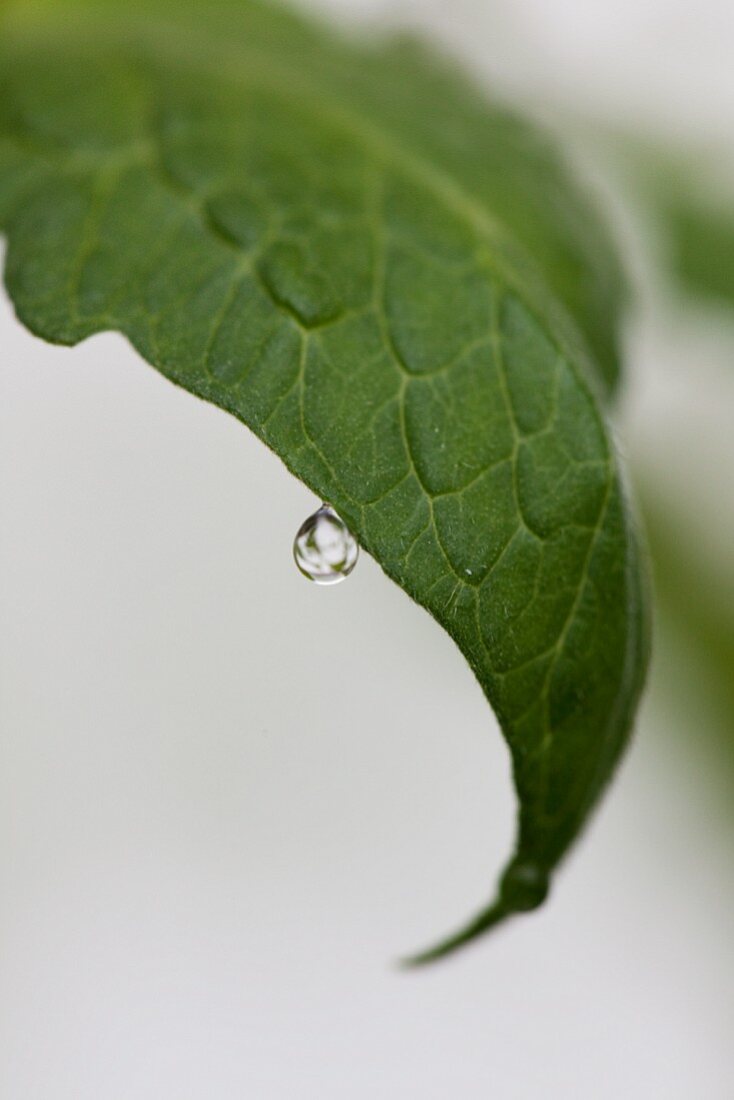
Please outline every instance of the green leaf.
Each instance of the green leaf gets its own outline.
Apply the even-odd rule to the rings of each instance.
[[[679,289],[695,298],[716,306],[734,307],[734,200],[732,196],[734,173],[731,162],[727,165],[727,151],[674,149],[630,135],[617,136],[605,143],[612,156],[612,168],[621,174],[625,188],[634,201],[640,201],[655,233],[658,255],[664,271],[672,276]]]
[[[232,413],[254,430],[319,497],[332,503],[389,576],[436,618],[459,644],[493,706],[511,750],[520,806],[517,847],[493,903],[459,934],[422,958],[437,956],[544,899],[552,872],[583,826],[629,736],[648,654],[644,580],[612,442],[599,405],[616,371],[614,328],[622,296],[618,267],[593,212],[543,138],[504,110],[489,105],[455,73],[409,43],[350,45],[278,8],[221,0],[191,10],[163,2],[21,2],[7,7],[0,37],[0,221],[9,239],[6,281],[21,320],[47,340],[72,344],[101,329],[118,329],[169,379]]]
[[[695,723],[695,739],[688,739],[684,747],[686,753],[708,749],[717,755],[719,777],[730,784],[734,775],[734,630],[734,564],[730,560],[719,565],[711,554],[711,542],[700,538],[700,528],[690,522],[685,496],[673,506],[661,489],[659,476],[642,466],[637,467],[635,480],[642,503],[655,578],[656,601],[661,634],[668,652],[658,667],[659,674],[674,680],[679,704]]]
[[[663,198],[658,213],[662,220],[670,266],[681,286],[693,296],[729,307],[734,307],[734,202],[729,194],[725,202],[692,179],[690,189],[677,189]]]

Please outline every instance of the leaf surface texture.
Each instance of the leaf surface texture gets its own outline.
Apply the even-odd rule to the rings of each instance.
[[[408,42],[353,44],[278,8],[223,0],[196,8],[162,3],[47,2],[0,7],[0,223],[8,239],[6,283],[22,322],[45,339],[70,345],[100,330],[117,329],[166,377],[245,422],[322,499],[330,501],[387,574],[439,621],[461,648],[494,709],[511,750],[520,807],[517,845],[493,903],[462,931],[423,958],[441,954],[544,898],[552,872],[583,825],[629,736],[647,657],[644,574],[602,405],[617,376],[615,330],[624,293],[617,263],[592,208],[544,138],[504,109],[490,104],[449,67]]]

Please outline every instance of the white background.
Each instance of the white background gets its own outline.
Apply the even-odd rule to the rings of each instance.
[[[697,709],[678,706],[665,684],[665,642],[633,747],[598,815],[559,879],[547,906],[444,965],[415,974],[398,973],[391,962],[450,930],[486,899],[511,841],[514,810],[506,751],[479,689],[448,637],[364,556],[350,582],[329,591],[305,583],[289,559],[292,534],[316,502],[241,425],[166,383],[111,334],[70,351],[46,346],[22,330],[3,301],[0,316],[0,1092],[1,1100],[401,1100],[577,1098],[600,1100],[726,1100],[734,1095],[731,794],[706,753],[685,748],[697,739]],[[734,122],[733,19],[729,2],[526,0],[492,4],[419,0],[400,5],[332,0],[330,5],[427,28],[516,95],[569,109],[582,96],[585,109],[688,133],[731,134]],[[627,395],[626,446],[671,486],[698,478],[696,524],[734,469],[723,439],[734,403],[734,383],[720,362],[732,356],[656,319],[639,328],[631,342],[633,382]]]

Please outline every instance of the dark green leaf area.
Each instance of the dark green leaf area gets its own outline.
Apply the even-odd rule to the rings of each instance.
[[[403,86],[395,78],[395,53],[363,53],[260,6],[238,7],[237,34],[216,38],[225,8],[215,5],[209,30],[176,15],[168,35],[134,3],[125,16],[125,36],[113,35],[93,3],[77,10],[86,46],[31,19],[3,37],[0,113],[0,220],[8,238],[6,282],[21,320],[46,339],[71,344],[99,330],[118,329],[163,375],[247,423],[319,497],[331,501],[382,568],[445,627],[463,651],[496,713],[511,750],[520,804],[518,846],[492,905],[430,958],[468,940],[505,917],[540,905],[556,865],[580,830],[629,735],[646,661],[646,619],[642,574],[612,444],[597,397],[604,374],[590,353],[596,342],[589,311],[567,312],[581,285],[561,296],[546,275],[550,237],[532,256],[513,223],[537,221],[543,157],[533,140],[526,156],[510,121],[452,82],[451,109],[479,134],[482,160],[493,157],[489,135],[500,131],[514,148],[511,179],[536,179],[516,191],[518,208],[510,219],[484,177],[501,167],[471,168],[439,125],[431,139],[422,96],[427,62],[406,63]],[[387,102],[367,93],[367,75],[381,68],[403,106],[390,115]],[[298,41],[310,59],[291,80],[291,52]],[[597,256],[589,269],[592,286],[604,265]],[[415,141],[406,124],[410,109],[416,112]],[[552,188],[564,193],[553,161]]]
[[[695,149],[665,147],[633,135],[626,135],[613,146],[612,165],[621,175],[624,187],[649,222],[663,272],[672,276],[676,289],[715,307],[734,307],[734,202],[732,198],[732,170],[724,150],[714,150],[705,146]]]
[[[675,273],[684,287],[696,297],[707,299],[734,308],[734,201],[727,205],[699,198],[694,193],[689,196],[680,196],[678,202],[671,202],[667,212],[670,259]]]

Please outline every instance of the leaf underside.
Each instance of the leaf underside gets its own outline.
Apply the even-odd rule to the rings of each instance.
[[[244,421],[321,498],[330,501],[387,574],[439,621],[461,648],[494,709],[511,750],[519,807],[518,841],[493,903],[461,932],[418,959],[437,957],[545,898],[552,871],[577,835],[627,741],[646,665],[647,633],[643,575],[614,450],[600,407],[616,376],[615,327],[623,294],[618,268],[594,214],[544,140],[505,110],[488,104],[454,72],[405,41],[357,46],[265,4],[219,0],[199,7],[109,0],[20,2],[0,15],[0,224],[8,239],[6,282],[21,321],[47,340],[71,345],[99,330],[118,329],[164,376]]]

